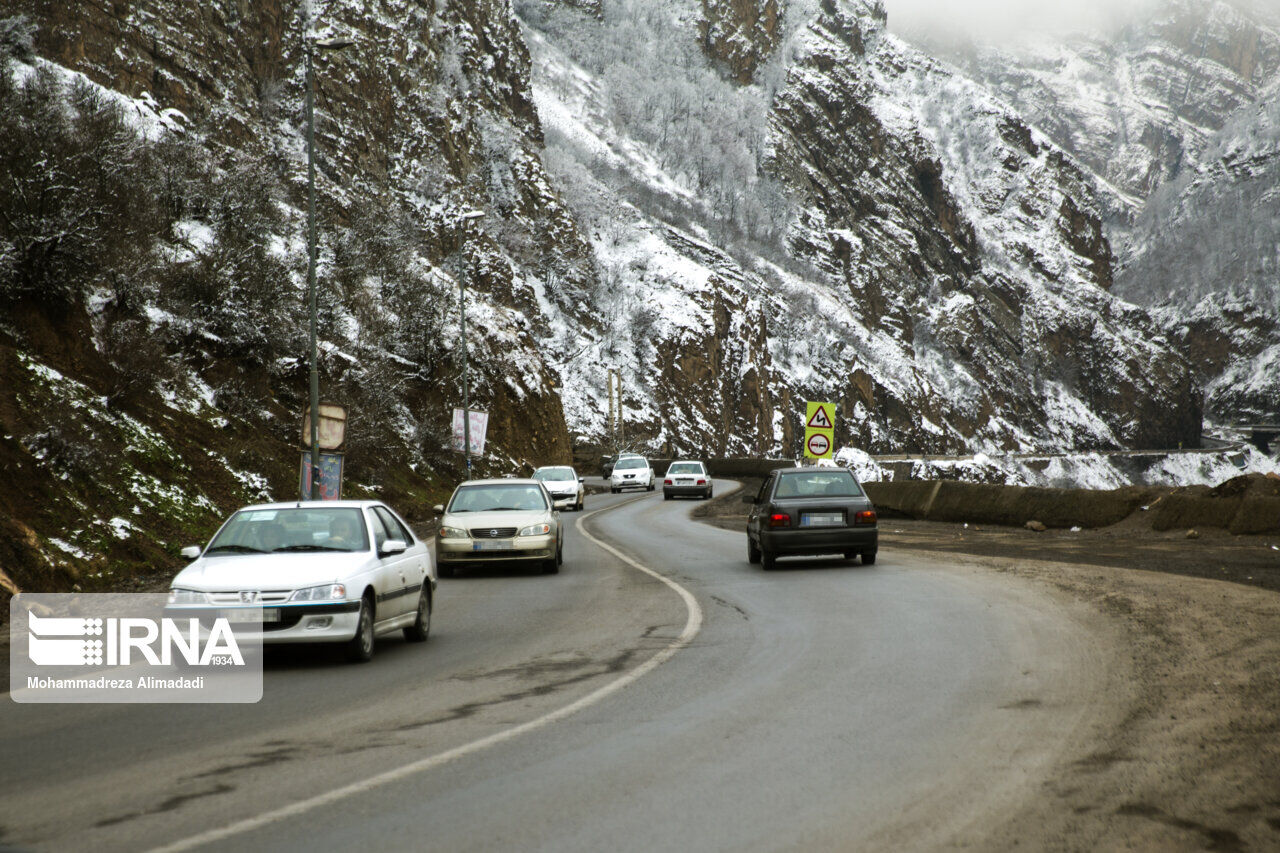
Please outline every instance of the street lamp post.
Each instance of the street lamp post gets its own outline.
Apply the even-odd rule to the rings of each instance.
[[[321,496],[320,469],[320,453],[318,433],[319,411],[319,391],[317,333],[318,320],[316,268],[315,185],[314,145],[314,94],[313,47],[331,50],[340,50],[353,44],[352,40],[337,38],[314,39],[312,35],[313,26],[312,9],[308,3],[306,29],[304,35],[305,88],[305,106],[308,179],[308,264],[307,273],[309,324],[309,364],[310,500],[319,500]]]
[[[459,249],[458,270],[460,325],[460,333],[462,352],[463,420],[464,457],[467,474],[467,480],[471,478],[469,398],[468,351],[466,331],[465,296],[465,260],[462,255],[461,245]],[[485,215],[483,211],[472,210],[461,214],[460,219],[464,226],[471,220],[481,218]]]

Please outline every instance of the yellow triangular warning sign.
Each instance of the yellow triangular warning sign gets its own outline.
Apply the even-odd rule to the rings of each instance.
[[[817,404],[810,416],[806,425],[806,429],[818,429],[827,430],[834,429],[834,424],[832,419],[828,413],[825,405]]]

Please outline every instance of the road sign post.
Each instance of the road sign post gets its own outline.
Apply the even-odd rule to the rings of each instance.
[[[835,404],[828,402],[808,402],[806,408],[804,439],[804,457],[812,459],[831,459],[834,450]]]

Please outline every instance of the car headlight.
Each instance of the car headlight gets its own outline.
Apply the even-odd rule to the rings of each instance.
[[[194,590],[181,588],[172,588],[169,592],[168,601],[169,604],[208,604],[206,593]]]
[[[523,528],[519,532],[518,536],[530,536],[545,535],[550,533],[551,527],[548,523],[540,523]]]
[[[342,584],[330,584],[300,589],[294,592],[290,599],[292,601],[317,601],[342,600],[346,598],[346,587]]]
[[[440,538],[469,538],[467,531],[459,528],[449,527],[440,527],[439,534]]]

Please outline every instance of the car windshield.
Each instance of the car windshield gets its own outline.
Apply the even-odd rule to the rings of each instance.
[[[629,457],[627,458],[619,459],[615,465],[615,469],[622,469],[643,468],[648,467],[646,460],[638,457]]]
[[[700,474],[704,473],[700,462],[677,462],[671,464],[667,472],[669,474]]]
[[[541,486],[526,484],[487,484],[459,487],[453,496],[446,511],[450,513],[504,511],[534,511],[548,509]]]
[[[342,551],[349,552],[369,550],[368,537],[360,510],[355,508],[299,507],[300,508],[243,510],[238,512],[225,524],[205,551],[207,555],[246,553],[273,553]]]
[[[533,477],[541,481],[557,481],[576,480],[576,475],[573,468],[569,467],[548,467],[541,468],[534,472]]]
[[[811,472],[780,473],[774,497],[779,498],[787,498],[823,496],[832,497],[858,497],[864,494],[852,474],[846,471],[818,470]]]

